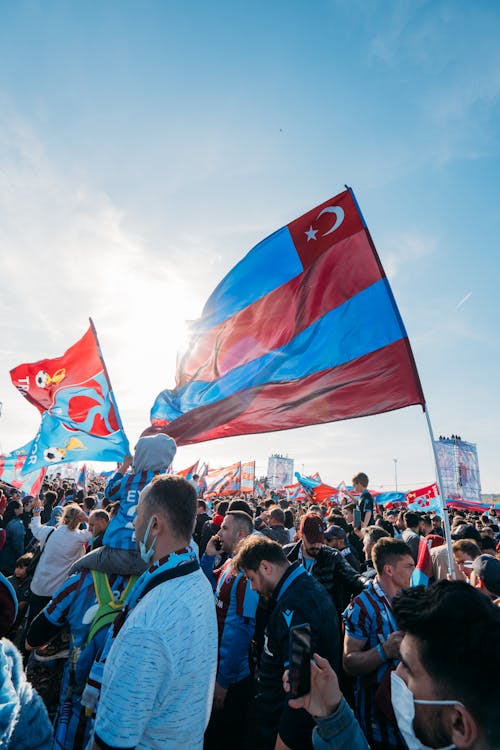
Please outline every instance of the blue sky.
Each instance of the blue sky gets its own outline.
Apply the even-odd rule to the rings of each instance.
[[[409,334],[436,434],[456,433],[478,445],[483,491],[500,491],[498,452],[500,338],[498,313],[500,140],[500,9],[496,2],[254,2],[122,2],[0,2],[0,385],[0,445],[5,452],[27,442],[37,430],[37,413],[11,386],[7,370],[21,362],[60,354],[85,331],[89,314],[94,318],[124,423],[132,444],[147,422],[150,405],[159,390],[174,385],[175,352],[184,339],[183,321],[198,317],[209,293],[232,265],[260,239],[341,190],[346,182],[353,187],[388,275]],[[434,479],[431,449],[422,412],[416,406],[391,414],[269,435],[235,438],[179,449],[178,466],[202,457],[217,465],[254,457],[263,473],[269,453],[279,451],[295,458],[297,470],[320,471],[324,480],[335,483],[365,469],[375,486],[393,488],[396,457],[399,487],[420,487]]]

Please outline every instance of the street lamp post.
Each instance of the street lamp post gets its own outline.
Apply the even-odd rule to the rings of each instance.
[[[393,459],[394,463],[394,467],[395,481],[395,489],[396,493],[398,491],[397,476],[397,458],[395,458]]]

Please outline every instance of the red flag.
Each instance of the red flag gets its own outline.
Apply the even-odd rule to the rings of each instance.
[[[12,383],[28,401],[29,401],[41,412],[51,409],[54,404],[55,396],[59,388],[85,384],[103,370],[98,348],[92,326],[79,341],[68,349],[62,356],[51,359],[45,359],[32,363],[27,363],[19,365],[10,371]]]

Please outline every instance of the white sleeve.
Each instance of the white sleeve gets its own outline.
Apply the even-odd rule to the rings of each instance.
[[[41,520],[39,515],[34,515],[30,522],[30,529],[34,537],[43,545],[46,541],[49,534],[56,527],[44,525],[41,524]]]
[[[122,637],[118,636],[110,651],[104,670],[102,689],[97,711],[95,726],[95,738],[113,747],[120,748],[134,748],[140,742],[154,706],[158,703],[159,693],[165,694],[172,679],[173,670],[172,657],[163,639],[156,632],[142,628],[136,627],[125,630]]]

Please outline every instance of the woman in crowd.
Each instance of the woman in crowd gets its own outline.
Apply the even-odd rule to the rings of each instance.
[[[48,525],[41,524],[40,515],[43,506],[39,504],[33,508],[33,516],[30,526],[31,531],[43,549],[30,586],[30,621],[48,602],[59,587],[65,580],[72,566],[84,553],[84,545],[93,536],[89,530],[81,530],[78,526],[87,519],[84,513],[76,503],[71,503],[65,506],[58,525],[55,529]]]
[[[12,500],[8,503],[3,520],[3,527],[6,533],[4,545],[0,552],[0,570],[7,575],[12,575],[18,558],[23,554],[25,542],[25,529],[22,521],[23,509],[23,503],[19,500]]]

